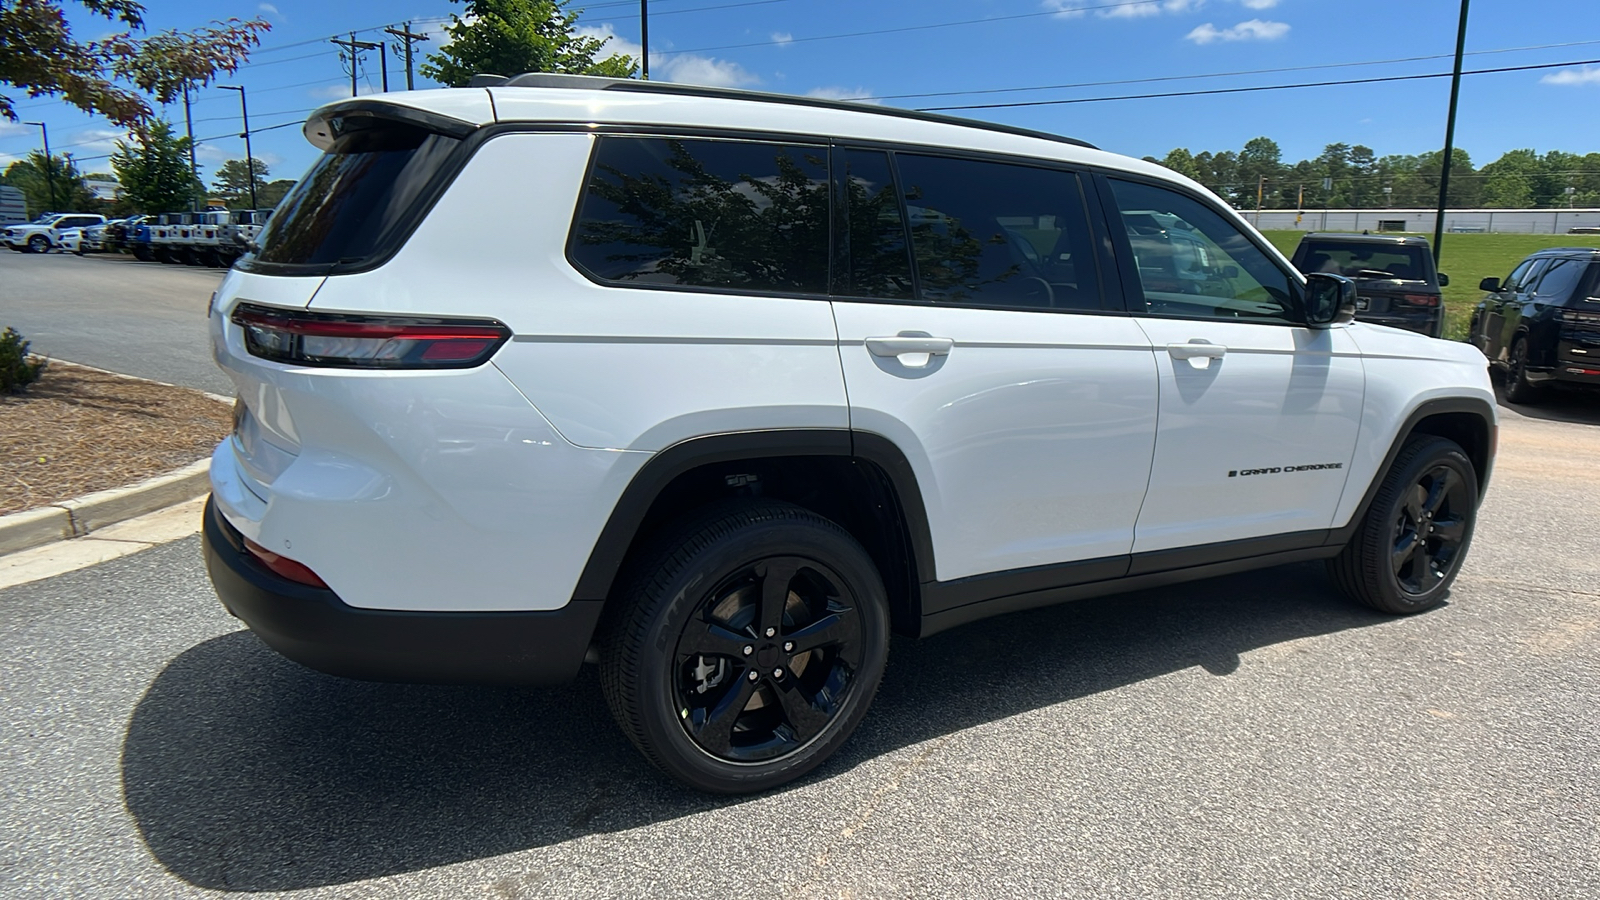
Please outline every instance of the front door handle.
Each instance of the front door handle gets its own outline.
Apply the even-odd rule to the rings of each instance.
[[[867,350],[875,356],[884,357],[897,357],[907,354],[926,354],[930,356],[941,356],[949,354],[955,343],[953,339],[917,334],[903,333],[892,337],[867,337],[864,342]]]
[[[1166,350],[1174,359],[1183,360],[1190,360],[1198,358],[1215,359],[1223,358],[1228,350],[1225,346],[1212,343],[1203,339],[1195,338],[1186,343],[1169,343]]]

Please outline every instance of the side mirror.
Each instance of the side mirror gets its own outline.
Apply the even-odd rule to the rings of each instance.
[[[1440,287],[1448,286],[1450,282],[1449,277],[1447,274],[1440,272],[1437,275]]]
[[[1354,282],[1348,278],[1327,273],[1312,273],[1307,275],[1306,296],[1306,325],[1315,328],[1326,328],[1351,322],[1355,317],[1357,297],[1357,290]]]
[[[1486,292],[1497,292],[1501,289],[1500,280],[1496,277],[1486,277],[1479,283],[1479,289]]]
[[[1232,265],[1224,265],[1221,270],[1221,276],[1225,279],[1233,280],[1239,276],[1239,271],[1237,267]]]

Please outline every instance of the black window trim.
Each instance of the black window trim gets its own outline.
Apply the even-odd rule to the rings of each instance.
[[[1162,314],[1134,310],[1134,300],[1144,298],[1143,285],[1136,271],[1129,267],[1134,257],[1124,229],[1112,227],[1110,231],[1112,241],[1115,246],[1124,297],[1124,304],[1130,315],[1203,322],[1231,322],[1280,327],[1307,328],[1304,309],[1305,276],[1292,266],[1280,266],[1274,256],[1276,249],[1253,229],[1238,229],[1243,236],[1262,253],[1266,260],[1286,276],[1293,293],[1290,299],[1293,307],[1290,311],[1295,321],[1277,321]],[[1095,174],[1104,216],[1108,225],[1121,222],[1121,210],[1117,205],[1110,179],[1115,178],[1171,191],[1203,205],[1232,225],[1232,219],[1214,199],[1208,199],[1185,185],[1123,170],[1100,168]]]

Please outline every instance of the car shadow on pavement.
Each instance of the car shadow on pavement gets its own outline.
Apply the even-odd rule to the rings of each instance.
[[[1494,386],[1497,402],[1501,408],[1527,418],[1583,425],[1600,425],[1600,392],[1580,389],[1556,389],[1547,391],[1536,405],[1510,403],[1506,398],[1502,383],[1497,378]]]
[[[179,656],[155,679],[133,713],[123,750],[122,771],[126,804],[152,853],[171,872],[197,887],[245,891],[281,891],[348,883],[560,843],[591,833],[619,831],[743,802],[684,790],[650,767],[611,723],[591,666],[571,685],[543,690],[431,687],[366,683],[320,675],[281,658],[245,630],[206,641]],[[1194,667],[1225,677],[1241,666],[1241,654],[1264,646],[1392,621],[1337,596],[1317,564],[1303,564],[1116,597],[1101,598],[984,621],[921,640],[896,639],[884,684],[862,727],[842,751],[802,784],[840,777],[867,760],[953,732]]]

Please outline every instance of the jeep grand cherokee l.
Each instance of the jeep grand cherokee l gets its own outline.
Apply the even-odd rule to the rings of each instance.
[[[1354,285],[1337,275],[1302,275],[1217,197],[1169,170],[1053,135],[860,104],[573,76],[528,75],[467,88],[338,101],[315,113],[304,132],[323,151],[216,293],[210,321],[216,359],[239,389],[236,431],[215,450],[204,537],[210,575],[223,602],[273,648],[319,670],[363,679],[542,684],[571,679],[587,657],[598,661],[605,699],[625,734],[663,771],[706,791],[750,792],[786,782],[822,764],[861,721],[883,674],[891,632],[920,636],[1002,612],[1294,561],[1325,559],[1344,592],[1387,613],[1413,613],[1440,604],[1466,553],[1494,450],[1496,413],[1483,355],[1475,348],[1353,322]],[[484,209],[536,210],[511,228],[477,229]]]

